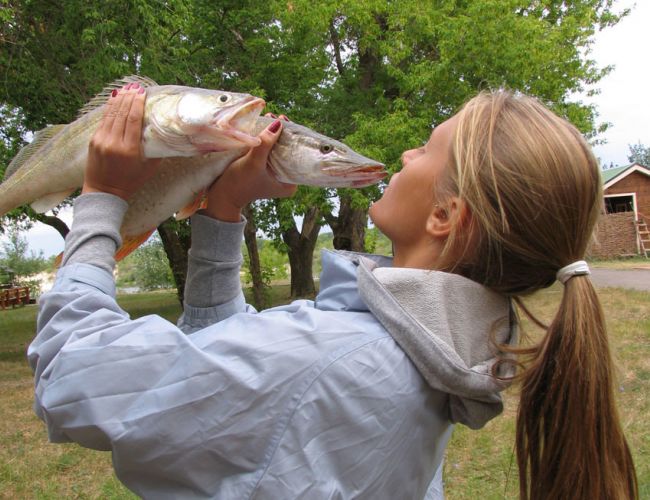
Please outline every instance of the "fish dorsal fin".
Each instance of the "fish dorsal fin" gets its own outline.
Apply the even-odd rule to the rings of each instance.
[[[4,180],[6,180],[12,175],[44,145],[48,141],[62,130],[66,125],[63,124],[50,126],[35,133],[32,142],[24,146],[13,159],[8,166],[4,175]]]
[[[140,86],[145,87],[155,86],[158,84],[148,77],[136,75],[129,75],[114,81],[109,84],[100,92],[96,95],[85,105],[80,110],[77,117],[78,118],[105,104],[110,96],[113,90],[122,88],[124,86],[129,83],[138,83]]]

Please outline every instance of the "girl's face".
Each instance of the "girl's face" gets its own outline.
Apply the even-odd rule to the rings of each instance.
[[[381,199],[370,206],[369,213],[372,222],[393,242],[395,257],[400,252],[409,251],[412,247],[420,246],[427,237],[426,224],[437,202],[435,196],[436,184],[442,177],[449,161],[453,133],[457,118],[453,117],[435,128],[426,144],[419,148],[405,151],[402,155],[403,170],[393,175]]]

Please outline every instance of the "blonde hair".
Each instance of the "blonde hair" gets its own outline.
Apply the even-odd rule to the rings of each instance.
[[[513,298],[552,285],[560,268],[583,258],[602,205],[602,190],[598,164],[585,140],[577,129],[532,98],[501,90],[477,95],[459,111],[452,147],[450,168],[438,195],[456,194],[468,205],[470,215],[467,223],[455,225],[442,253],[452,270]],[[521,498],[617,499],[638,497],[638,489],[631,456],[622,432],[614,399],[612,366],[603,314],[597,295],[588,276],[577,276],[567,282],[559,311],[539,345],[517,351],[530,357],[528,366],[520,376],[522,386],[517,421],[517,453]]]

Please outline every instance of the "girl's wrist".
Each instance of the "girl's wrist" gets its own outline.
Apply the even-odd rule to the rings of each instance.
[[[242,215],[241,216],[242,208],[224,196],[214,196],[209,199],[207,208],[199,212],[203,215],[225,222],[240,222]]]

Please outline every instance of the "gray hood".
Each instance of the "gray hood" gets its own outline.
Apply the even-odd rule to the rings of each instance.
[[[504,409],[500,393],[509,383],[492,376],[492,369],[497,361],[496,352],[491,337],[499,344],[515,344],[517,340],[517,324],[510,300],[473,281],[458,275],[444,272],[405,268],[380,267],[388,262],[352,253],[339,253],[357,264],[357,278],[360,297],[409,357],[431,387],[450,394],[450,420],[478,429]],[[515,367],[509,363],[499,366],[498,377],[512,377]]]

